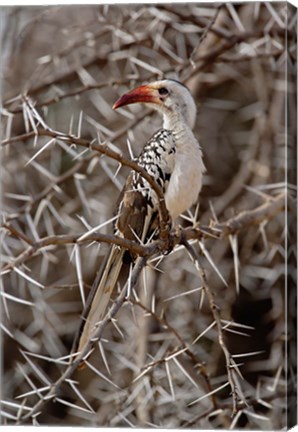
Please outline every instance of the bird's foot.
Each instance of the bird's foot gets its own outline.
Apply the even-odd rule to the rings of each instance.
[[[171,253],[175,246],[177,244],[181,243],[181,241],[183,230],[182,226],[176,224],[173,228],[167,231],[167,235],[163,237],[162,246],[162,254],[167,255]]]
[[[161,250],[162,254],[164,255],[168,255],[173,249],[175,244],[174,242],[174,238],[172,234],[172,227],[170,223],[169,223],[161,230],[160,230]]]

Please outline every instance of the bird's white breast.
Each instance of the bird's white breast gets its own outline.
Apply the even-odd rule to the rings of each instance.
[[[182,134],[175,136],[176,144],[175,164],[165,196],[165,200],[166,206],[173,220],[190,207],[197,199],[202,186],[202,176],[205,170],[202,158],[202,153],[199,144],[192,133]]]

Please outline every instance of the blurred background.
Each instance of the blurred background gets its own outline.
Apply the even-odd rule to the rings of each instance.
[[[201,144],[207,169],[199,203],[178,222],[185,226],[225,221],[243,211],[253,209],[284,191],[288,180],[289,204],[288,214],[279,211],[271,220],[263,220],[229,238],[204,240],[205,253],[201,252],[201,262],[223,319],[233,323],[224,330],[225,341],[243,376],[238,383],[243,397],[236,415],[231,419],[232,401],[224,359],[208,302],[202,295],[201,283],[193,264],[184,249],[180,248],[160,261],[153,261],[138,284],[137,294],[121,308],[114,325],[109,325],[90,359],[93,367],[77,372],[59,388],[56,402],[46,403],[38,415],[26,420],[26,424],[195,428],[280,429],[295,421],[296,361],[295,336],[296,293],[295,286],[296,248],[295,196],[296,192],[296,9],[286,2],[214,3],[197,3],[145,5],[57,6],[1,8],[2,32],[1,69],[2,105],[1,111],[2,197],[1,245],[3,269],[1,284],[2,331],[1,424],[16,424],[47,392],[63,372],[65,365],[50,360],[69,355],[82,310],[81,291],[87,296],[107,248],[104,244],[47,246],[13,267],[16,258],[32,244],[47,236],[66,234],[78,235],[109,220],[128,171],[113,160],[88,149],[40,135],[37,130],[47,127],[92,141],[103,142],[130,158],[130,149],[136,157],[148,139],[161,125],[161,117],[143,106],[133,106],[114,112],[111,107],[120,95],[137,85],[165,77],[178,79],[189,87],[199,108],[194,133]],[[171,358],[172,353],[186,346],[193,353],[183,352]],[[98,230],[104,233],[112,233],[112,222]],[[218,389],[211,398],[207,393]]]

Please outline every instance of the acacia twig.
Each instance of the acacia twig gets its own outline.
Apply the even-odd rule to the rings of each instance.
[[[225,343],[224,339],[220,313],[218,307],[215,302],[214,295],[211,290],[209,286],[205,272],[199,261],[198,255],[194,248],[191,246],[187,240],[184,240],[183,243],[192,259],[199,274],[202,282],[204,292],[207,296],[210,308],[215,321],[217,326],[218,337],[218,341],[221,348],[225,357],[226,363],[226,367],[228,379],[232,394],[233,404],[232,416],[236,415],[238,407],[238,392],[236,382],[233,374],[238,370],[229,351]]]

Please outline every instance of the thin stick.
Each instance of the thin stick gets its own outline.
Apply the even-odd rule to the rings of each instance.
[[[225,343],[224,339],[220,313],[218,307],[215,302],[213,294],[208,284],[205,272],[199,261],[198,255],[195,249],[189,244],[187,240],[184,240],[183,243],[193,261],[202,281],[203,289],[208,299],[210,308],[217,326],[218,336],[218,341],[221,348],[224,354],[226,362],[227,375],[231,390],[233,402],[232,416],[235,416],[238,410],[238,394],[237,387],[235,379],[233,375],[233,369],[235,369],[235,365],[232,357]]]

